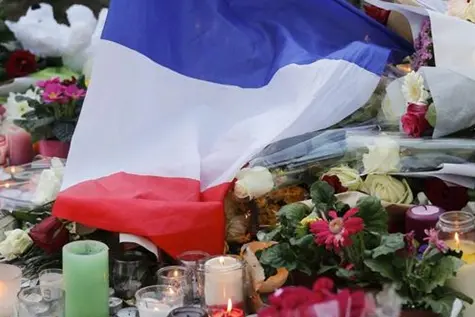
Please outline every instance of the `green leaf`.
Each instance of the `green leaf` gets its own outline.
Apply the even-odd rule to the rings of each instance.
[[[381,239],[381,243],[379,246],[372,250],[372,257],[375,258],[385,255],[394,253],[398,250],[405,248],[404,234],[400,233],[394,233],[396,234],[383,235]]]
[[[293,203],[283,207],[277,212],[277,216],[283,226],[290,226],[297,227],[301,220],[305,218],[310,212],[310,208],[306,205],[302,203]]]
[[[334,271],[338,269],[339,267],[335,265],[336,266],[321,266],[319,270],[317,271],[317,275],[323,275],[332,271]]]
[[[309,234],[299,239],[293,238],[291,238],[290,241],[289,241],[292,246],[296,246],[302,248],[306,248],[313,244],[314,244],[314,238],[312,234]]]
[[[432,292],[435,288],[440,286],[444,286],[449,279],[454,277],[459,269],[461,267],[465,264],[462,260],[452,256],[445,256],[436,262],[435,265],[431,266],[430,274],[430,278],[426,280],[426,284],[425,289],[426,293]]]
[[[439,315],[443,317],[449,317],[451,313],[453,303],[456,298],[455,296],[447,296],[440,298],[435,299],[430,296],[427,296],[422,300],[430,310]]]
[[[75,124],[66,122],[55,122],[53,126],[52,132],[59,141],[64,142],[71,142],[74,132],[75,128]]]
[[[392,282],[398,283],[398,277],[392,265],[391,261],[391,257],[387,258],[383,258],[381,257],[377,259],[365,259],[364,262],[365,266],[369,268],[372,272],[378,273],[380,275],[384,278],[388,279]]]
[[[278,227],[271,231],[267,233],[261,232],[258,233],[258,237],[262,237],[258,239],[261,241],[276,241],[280,240],[278,239],[280,235],[281,230],[281,226],[278,226]]]
[[[434,104],[432,103],[428,108],[427,113],[426,111],[425,117],[428,122],[431,126],[431,127],[435,127],[437,118],[436,109]]]
[[[317,181],[311,186],[310,193],[313,202],[315,206],[318,210],[328,211],[329,208],[335,204],[337,200],[335,196],[335,192],[333,188],[326,182],[321,181]]]
[[[263,265],[267,265],[275,268],[279,268],[284,267],[291,271],[296,270],[297,266],[296,256],[288,243],[280,243],[265,249],[262,252],[259,260]]]
[[[359,212],[355,215],[362,218],[364,222],[366,231],[381,233],[387,233],[388,227],[387,228],[388,219],[388,215],[385,209],[381,204],[380,200],[376,197],[370,196],[361,198],[357,203],[357,207],[359,208]]]

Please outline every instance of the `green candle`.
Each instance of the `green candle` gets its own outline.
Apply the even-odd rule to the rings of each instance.
[[[77,241],[70,243],[63,247],[63,270],[64,286],[66,294],[66,312],[65,317],[109,317],[109,272],[108,249],[107,245],[97,241]]]

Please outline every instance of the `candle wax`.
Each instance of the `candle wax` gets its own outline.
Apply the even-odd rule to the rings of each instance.
[[[475,264],[475,243],[470,241],[462,240],[458,243],[454,240],[448,240],[450,241],[446,241],[447,246],[451,249],[458,251],[463,251],[462,260],[468,264]]]
[[[460,240],[459,244],[456,240],[445,241],[451,249],[463,251],[463,255],[462,259],[467,263],[461,267],[457,273],[456,277],[448,281],[448,285],[454,289],[460,292],[464,293],[470,297],[475,298],[475,283],[472,282],[475,276],[475,242],[464,240]],[[466,309],[464,313],[465,316],[475,316],[475,305],[470,305],[466,304]]]
[[[238,260],[229,256],[223,256],[221,257],[216,257],[209,260],[205,263],[205,275],[204,296],[206,305],[210,307],[217,306],[226,306],[229,298],[234,303],[240,303],[244,302],[244,292],[242,263]]]
[[[242,309],[236,308],[234,308],[229,311],[226,309],[218,310],[214,310],[211,317],[244,317],[244,312]]]

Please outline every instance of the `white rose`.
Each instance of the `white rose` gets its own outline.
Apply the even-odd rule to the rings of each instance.
[[[404,82],[402,87],[402,91],[407,103],[419,103],[426,104],[430,96],[428,91],[425,89],[423,77],[418,73],[412,71],[404,77]]]
[[[371,173],[386,173],[399,171],[400,165],[400,148],[398,143],[392,139],[388,137],[380,137],[376,139],[373,145],[368,145],[368,153],[363,155],[364,172],[368,174]]]
[[[57,177],[53,169],[48,169],[42,171],[39,178],[33,200],[34,203],[39,205],[48,203],[55,200],[60,190],[61,186],[61,179]]]
[[[4,241],[0,242],[0,254],[8,260],[12,260],[21,255],[34,243],[26,232],[20,229],[14,229],[16,230],[9,231],[5,233],[6,237]]]
[[[274,187],[274,183],[272,175],[268,169],[264,167],[255,167],[251,168],[243,168],[236,176],[237,180],[234,187],[234,192],[235,196],[241,199],[246,198],[252,199],[257,198],[266,194],[271,191]]]
[[[368,175],[366,178],[362,188],[362,191],[372,196],[377,197],[383,201],[391,203],[402,204],[411,204],[413,200],[413,195],[411,190],[406,180],[404,179],[401,181],[391,176],[387,175]]]
[[[363,181],[358,171],[347,166],[336,167],[332,168],[327,172],[323,175],[337,176],[343,186],[347,188],[352,191],[357,191],[360,187],[362,185]]]

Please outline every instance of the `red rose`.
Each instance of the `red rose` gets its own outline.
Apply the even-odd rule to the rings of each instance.
[[[5,64],[5,68],[8,78],[13,78],[25,76],[31,74],[37,70],[37,64],[35,55],[27,51],[21,50],[17,50],[12,53],[9,57]]]
[[[348,189],[342,185],[340,179],[335,175],[325,175],[320,179],[323,181],[328,183],[335,191],[335,193],[342,193],[347,191]]]
[[[56,217],[50,216],[32,228],[29,234],[34,243],[39,247],[49,254],[57,252],[61,250],[63,246],[69,242],[69,233],[64,224],[58,219]]]
[[[428,109],[427,105],[412,103],[408,105],[406,113],[402,116],[401,120],[403,131],[408,135],[414,137],[419,137],[431,127],[426,118],[425,117]]]
[[[389,19],[390,11],[379,8],[375,6],[369,4],[365,4],[364,6],[364,10],[366,14],[374,19],[384,25],[387,25],[388,19]]]
[[[468,204],[469,198],[467,189],[463,187],[457,186],[449,186],[443,181],[437,178],[430,178],[425,180],[425,185],[424,192],[433,205],[437,206],[447,211],[456,211],[460,210]]]

